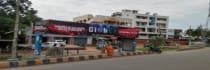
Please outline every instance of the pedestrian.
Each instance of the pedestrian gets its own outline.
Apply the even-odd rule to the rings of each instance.
[[[118,43],[118,52],[121,53],[122,52],[123,44],[120,40]]]
[[[108,56],[113,56],[114,50],[113,49],[113,45],[112,47],[111,43],[108,43],[107,47],[106,45],[106,51]]]

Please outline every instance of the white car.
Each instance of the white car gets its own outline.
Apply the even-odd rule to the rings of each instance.
[[[53,42],[58,43],[64,46],[66,45],[66,41],[64,40],[56,40]]]
[[[46,42],[41,45],[44,47],[52,47],[56,44],[59,44],[55,47],[64,46],[65,48],[66,44],[66,41],[60,40],[56,40],[52,42]]]

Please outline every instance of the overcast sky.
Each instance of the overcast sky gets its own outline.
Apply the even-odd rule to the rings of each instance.
[[[118,12],[122,10],[123,9],[132,9],[139,10],[139,13],[151,12],[152,13],[157,13],[164,16],[169,16],[169,28],[177,28],[186,29],[190,27],[194,28],[202,24],[204,25],[205,24],[207,19],[208,11],[209,0],[31,0],[35,9],[38,10],[38,15],[43,18],[46,19],[54,19],[61,20],[72,21],[73,17],[74,17],[86,14],[101,15],[105,15],[109,16],[110,15],[114,12]]]

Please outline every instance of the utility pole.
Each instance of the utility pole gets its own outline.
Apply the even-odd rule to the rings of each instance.
[[[190,31],[189,37],[189,47],[191,47],[191,42],[192,36],[192,32],[193,31]],[[191,25],[190,28],[190,29],[191,30]]]
[[[17,50],[17,40],[18,36],[17,33],[18,35],[19,25],[19,15],[20,11],[19,10],[20,4],[20,0],[16,0],[16,7],[17,5],[16,10],[16,16],[15,20],[14,33],[13,37],[12,50],[12,58],[15,59],[16,58]]]
[[[208,28],[210,17],[210,0],[209,2],[209,6],[208,9],[209,7],[208,11],[207,22],[206,20],[205,28],[202,29],[203,34],[202,37],[203,35],[202,39],[206,46],[207,44],[207,40],[208,40],[207,36]]]
[[[210,0],[209,2],[209,6],[208,9],[209,7],[208,14],[208,15],[206,23],[206,30],[208,30],[208,26],[210,18]]]

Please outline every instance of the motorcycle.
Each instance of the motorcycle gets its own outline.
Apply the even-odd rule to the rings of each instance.
[[[161,52],[162,54],[162,49],[161,51],[160,47],[149,47],[149,51],[155,52],[160,54]]]

